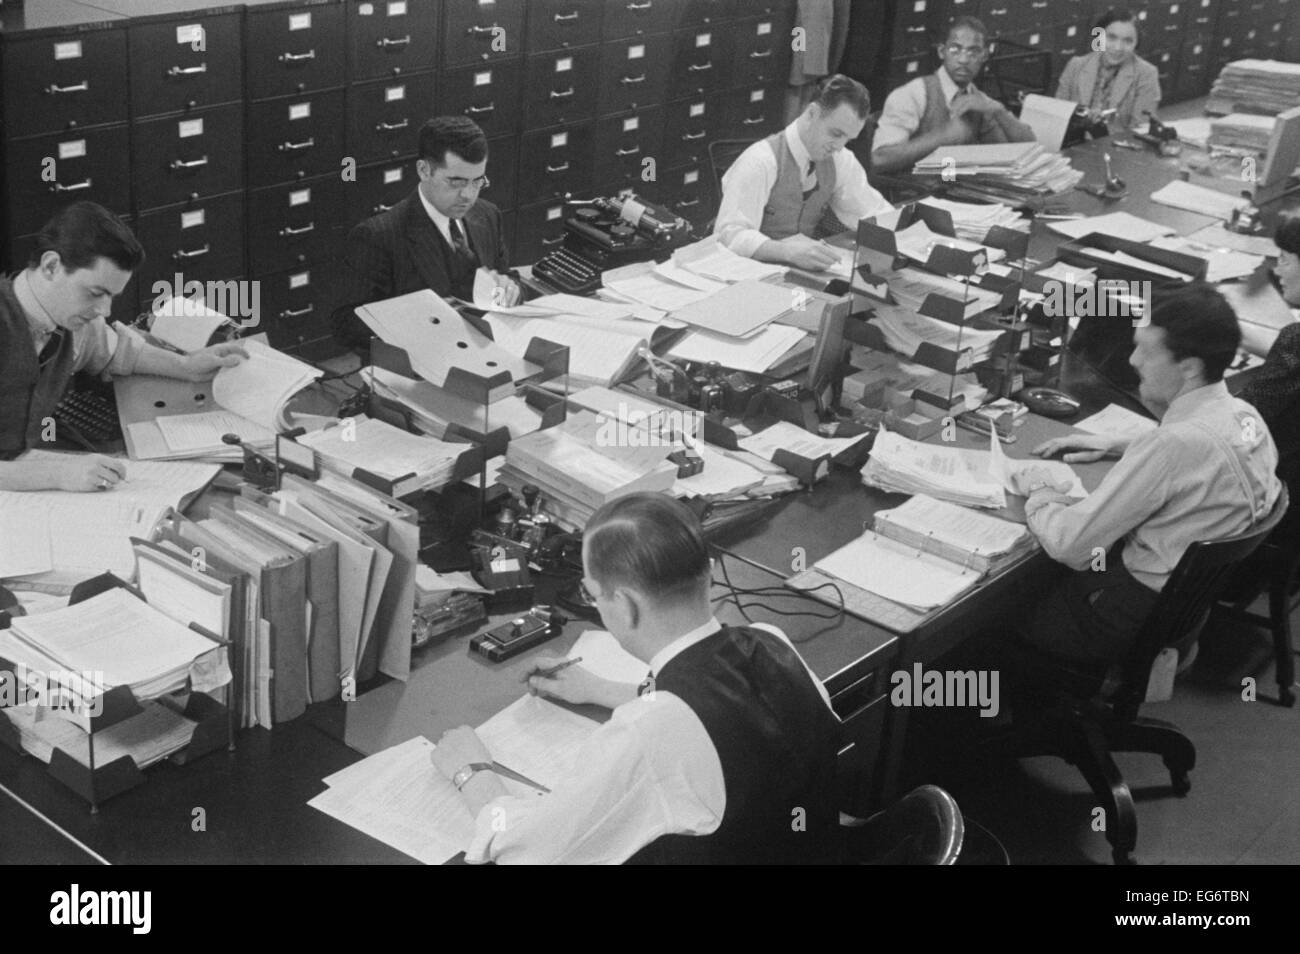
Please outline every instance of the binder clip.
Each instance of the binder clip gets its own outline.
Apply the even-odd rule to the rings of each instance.
[[[318,472],[314,452],[309,448],[298,444],[293,438],[306,432],[301,427],[276,436],[274,455],[270,456],[253,446],[242,441],[238,435],[231,433],[224,434],[222,439],[225,444],[241,447],[243,454],[242,476],[245,482],[263,492],[272,493],[279,490],[281,473],[287,471],[308,479],[316,479]]]

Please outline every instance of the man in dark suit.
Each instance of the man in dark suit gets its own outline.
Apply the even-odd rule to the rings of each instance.
[[[449,116],[431,119],[420,129],[418,169],[420,184],[416,191],[387,211],[356,225],[348,235],[340,300],[332,315],[336,339],[351,347],[366,347],[371,337],[370,329],[353,313],[356,306],[428,288],[440,295],[472,300],[475,275],[480,266],[488,271],[497,285],[494,295],[499,305],[513,305],[521,298],[519,286],[505,274],[508,254],[504,243],[501,213],[494,204],[478,197],[486,185],[487,141],[482,129],[467,117]]]

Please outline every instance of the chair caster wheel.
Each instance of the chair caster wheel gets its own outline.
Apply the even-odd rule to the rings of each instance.
[[[1279,701],[1282,706],[1289,708],[1294,707],[1296,700],[1296,694],[1293,687],[1289,687],[1279,690]]]
[[[1187,795],[1190,790],[1190,780],[1186,772],[1180,772],[1178,773],[1171,773],[1171,787],[1174,794],[1180,797]]]

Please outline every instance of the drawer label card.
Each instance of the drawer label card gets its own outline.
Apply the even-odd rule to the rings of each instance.
[[[692,185],[697,183],[699,178],[699,174],[698,170],[691,170],[684,173],[683,178],[683,185]]]
[[[550,144],[552,149],[566,146],[568,141],[567,132],[552,134]]]
[[[1067,29],[1066,33],[1067,37],[1072,37],[1076,36],[1077,32],[1077,26],[1071,24]]]
[[[915,0],[913,7],[913,13],[923,13],[926,8],[926,0]]]
[[[1038,46],[1040,42],[1040,35],[1036,33],[1030,35],[1029,42],[1029,46]]]
[[[562,217],[563,209],[562,205],[546,209],[546,219],[548,222],[557,220]]]
[[[570,71],[572,69],[573,61],[572,57],[565,57],[555,60],[555,71],[557,73]]]
[[[766,21],[757,24],[756,31],[756,35],[761,36],[772,34],[772,23]]]
[[[492,70],[488,70],[474,73],[474,87],[490,85],[492,81]]]
[[[306,271],[293,275],[289,276],[289,289],[295,289],[304,287],[310,283],[310,272]]]
[[[383,184],[386,185],[402,181],[403,177],[403,170],[400,166],[395,168],[385,169],[383,176]]]
[[[86,156],[87,152],[85,139],[59,143],[58,148],[58,159],[63,160],[77,158]]]
[[[627,58],[631,60],[644,58],[645,54],[645,44],[635,44],[628,47]]]
[[[701,116],[705,113],[706,104],[702,102],[700,103],[694,103],[689,106],[689,117],[694,118]]]
[[[176,27],[176,41],[178,45],[187,45],[197,50],[203,49],[204,39],[204,30],[201,24],[187,24]]]
[[[202,226],[205,224],[206,217],[203,209],[181,212],[181,229],[187,229]]]
[[[914,73],[918,71],[919,61],[914,60],[907,63],[905,69],[905,73]]]
[[[186,138],[203,135],[204,129],[204,121],[201,117],[196,119],[182,121],[178,123],[178,138]]]
[[[385,102],[391,102],[405,99],[405,85],[398,85],[400,86],[388,87],[385,90]]]
[[[288,19],[288,27],[289,31],[297,31],[311,28],[312,24],[312,15],[309,11],[304,13],[291,14]]]
[[[711,33],[700,33],[695,38],[695,44],[696,48],[700,48],[708,46],[711,44]]]
[[[639,117],[631,117],[623,121],[623,132],[629,132],[639,129]]]
[[[406,0],[394,0],[387,4],[387,16],[391,17],[404,16],[407,12],[407,5]]]
[[[289,120],[297,120],[309,118],[311,114],[311,103],[309,102],[290,104],[288,111]]]
[[[288,202],[290,207],[306,204],[311,201],[311,188],[305,188],[303,189],[291,191],[288,196]]]
[[[65,42],[58,42],[53,44],[53,56],[55,61],[82,58],[82,45],[81,41],[67,41]]]
[[[765,98],[765,90],[761,89],[756,89],[750,92],[749,101],[752,103],[762,102]]]
[[[363,16],[369,16],[373,15],[375,9],[373,3],[366,2],[360,5],[358,9],[358,15]]]

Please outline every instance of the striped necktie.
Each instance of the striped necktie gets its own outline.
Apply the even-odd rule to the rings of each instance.
[[[452,240],[452,245],[456,255],[466,260],[471,260],[473,257],[473,253],[468,244],[464,233],[458,219],[449,219],[449,230]]]

